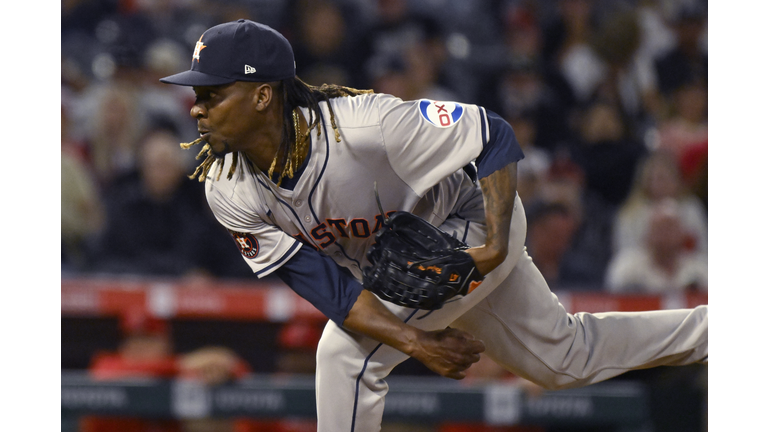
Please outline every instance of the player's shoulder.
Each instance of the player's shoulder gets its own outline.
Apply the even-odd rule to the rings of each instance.
[[[332,98],[328,102],[333,111],[333,115],[338,118],[344,120],[335,122],[341,127],[366,127],[380,124],[381,98],[388,96],[380,93],[367,93],[360,95]],[[326,118],[324,121],[330,125],[330,118]]]
[[[474,105],[451,101],[438,101],[430,99],[405,100],[393,95],[384,93],[369,93],[350,97],[344,97],[334,98],[329,101],[335,116],[344,120],[336,124],[343,124],[347,127],[364,127],[380,125],[388,119],[399,127],[409,123],[414,126],[422,121],[441,127],[447,127],[456,124],[468,112],[477,112],[480,108]],[[330,119],[326,117],[325,122],[330,123]]]

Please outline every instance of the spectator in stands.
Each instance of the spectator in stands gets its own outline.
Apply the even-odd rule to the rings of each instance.
[[[579,220],[573,210],[561,202],[542,202],[529,206],[526,210],[528,221],[528,234],[526,243],[528,252],[534,260],[550,287],[556,288],[561,286],[561,268],[563,257],[570,247],[579,224]]]
[[[555,73],[563,76],[570,88],[576,101],[582,103],[588,101],[606,72],[604,65],[590,44],[590,42],[597,30],[595,23],[595,0],[558,0],[556,4],[555,16],[543,25],[544,40],[542,54],[546,65],[555,69]]]
[[[544,182],[552,162],[552,156],[550,152],[539,147],[535,144],[537,133],[534,114],[529,112],[522,112],[517,115],[506,118],[513,128],[516,138],[526,157],[518,162],[518,169],[517,192],[521,199],[524,205],[527,205],[537,194],[542,183]]]
[[[669,152],[679,163],[683,158],[693,147],[700,146],[708,141],[708,126],[707,121],[708,95],[706,83],[699,81],[682,84],[672,93],[671,115],[659,124],[659,149]]]
[[[138,170],[117,179],[105,192],[107,215],[106,228],[98,243],[95,269],[107,273],[179,276],[202,270],[204,251],[200,241],[200,234],[206,226],[202,217],[196,215],[203,204],[198,185],[188,180],[186,176],[188,165],[184,156],[180,154],[179,139],[174,134],[164,131],[153,131],[144,139],[140,148]]]
[[[84,156],[81,146],[74,142],[69,134],[70,128],[70,120],[63,103],[62,105],[61,120],[61,228],[62,254],[62,266],[64,270],[79,271],[85,270],[89,259],[90,249],[95,238],[101,231],[104,225],[104,208],[96,180],[88,165],[84,161]]]
[[[91,122],[87,130],[86,140],[89,148],[89,160],[101,186],[106,187],[117,177],[130,172],[136,168],[137,158],[137,147],[139,139],[143,134],[145,129],[143,113],[139,110],[135,92],[129,87],[116,84],[99,88],[91,88],[91,94],[88,98],[94,106],[87,108]]]
[[[355,18],[351,10],[344,9],[339,2],[324,0],[298,0],[294,6],[295,26],[288,34],[295,33],[292,41],[298,74],[309,84],[319,86],[325,83],[334,83],[357,88],[366,81],[361,73],[360,42],[350,30],[348,20]]]
[[[645,241],[642,246],[623,250],[614,257],[607,271],[606,282],[609,291],[616,293],[624,293],[633,292],[653,294],[661,294],[691,290],[699,290],[706,291],[708,278],[706,256],[698,252],[686,249],[686,232],[683,226],[679,203],[671,198],[667,198],[653,205],[645,234]]]
[[[249,269],[236,265],[240,257],[229,235],[213,218],[204,200],[204,192],[199,184],[187,178],[189,167],[187,154],[180,154],[179,139],[174,130],[154,129],[141,142],[137,170],[117,178],[104,193],[107,217],[105,228],[96,243],[92,270],[106,273],[154,276],[199,277],[227,277],[234,278],[251,276]]]
[[[104,210],[95,180],[85,165],[69,153],[61,151],[61,229],[62,251],[62,268],[77,271],[85,270],[89,259],[91,243],[101,231],[104,224]]]
[[[250,366],[230,349],[218,346],[204,347],[185,354],[174,354],[169,331],[166,322],[149,316],[142,311],[134,310],[127,313],[121,318],[121,327],[124,337],[116,352],[100,352],[95,355],[89,368],[89,375],[98,380],[111,380],[144,377],[171,379],[180,378],[200,381],[206,385],[218,385],[234,379],[239,379],[250,373]],[[188,430],[190,425],[185,422],[174,420],[163,420],[120,418],[101,416],[84,416],[80,422],[80,432],[180,432]],[[231,429],[230,421],[216,421],[216,426]],[[211,431],[220,429],[210,428],[201,430]]]
[[[605,102],[593,102],[580,113],[577,147],[574,151],[575,158],[584,171],[587,189],[596,193],[607,205],[618,206],[625,200],[630,190],[637,165],[646,152],[642,143],[632,138],[624,121],[619,108],[613,104]]]
[[[691,2],[680,2],[681,6],[674,13],[671,23],[677,39],[675,47],[656,61],[657,86],[664,97],[670,97],[679,88],[686,83],[699,81],[707,83],[708,69],[708,55],[701,42],[706,23],[706,1],[695,0]]]
[[[572,103],[567,100],[546,81],[543,75],[546,71],[534,60],[523,58],[516,58],[511,60],[505,67],[496,85],[493,89],[493,94],[489,100],[490,106],[495,107],[507,118],[514,118],[523,115],[527,116],[534,122],[536,146],[553,153],[570,140],[572,132],[568,123],[568,117]]]
[[[583,170],[565,154],[558,153],[553,156],[552,162],[546,176],[526,210],[528,217],[528,232],[527,245],[529,253],[537,263],[542,263],[539,267],[550,285],[557,289],[580,290],[596,290],[601,288],[606,266],[610,258],[610,228],[614,212],[599,196],[585,188],[585,178]]]
[[[628,197],[619,209],[614,223],[613,242],[613,253],[617,254],[626,249],[642,246],[653,205],[668,197],[677,201],[683,228],[686,233],[686,244],[689,249],[703,253],[707,252],[707,227],[706,212],[701,200],[686,189],[681,177],[678,166],[672,156],[662,151],[655,151],[640,163]]]
[[[366,63],[366,73],[370,82],[370,87],[377,92],[390,94],[405,100],[410,94],[406,61],[400,53],[378,55],[370,59]]]
[[[443,76],[443,66],[447,56],[443,31],[443,23],[434,16],[426,14],[414,9],[407,0],[376,0],[374,21],[371,26],[365,29],[361,37],[362,50],[362,58],[366,59],[387,58],[398,56],[408,65],[410,55],[423,55],[426,63],[431,69],[427,71],[428,81],[436,83],[437,87],[445,87]],[[363,88],[372,88],[371,84],[363,85]],[[415,77],[420,81],[425,77]]]

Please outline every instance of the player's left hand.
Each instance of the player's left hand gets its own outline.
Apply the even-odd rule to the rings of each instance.
[[[448,328],[443,330],[427,332],[421,332],[417,340],[413,351],[410,355],[420,361],[431,370],[445,377],[456,379],[463,379],[466,375],[466,370],[473,364],[480,360],[480,354],[486,350],[483,342],[474,338],[471,334],[457,329]]]

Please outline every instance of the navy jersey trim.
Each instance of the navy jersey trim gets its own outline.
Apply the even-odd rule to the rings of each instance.
[[[487,114],[489,135],[487,145],[484,145],[483,149],[476,159],[478,178],[483,178],[503,168],[511,163],[521,160],[524,156],[522,149],[517,141],[513,130],[509,123],[497,114],[486,109]]]
[[[462,239],[462,242],[466,243],[466,238],[467,238],[470,225],[470,221],[468,219],[466,222],[464,235]]]
[[[347,269],[340,266],[328,256],[307,247],[301,248],[274,273],[295,292],[310,303],[329,319],[338,325],[341,326],[364,288]]]
[[[320,181],[323,176],[327,166],[330,154],[330,147],[328,135],[327,130],[321,110],[319,110],[320,121],[323,127],[323,132],[325,137],[326,147],[326,151],[324,163],[322,168],[308,196],[308,205],[311,212],[314,218],[316,223],[318,224],[321,222],[317,216],[312,203],[312,198],[318,186]]]
[[[365,359],[362,369],[358,376],[356,380],[355,389],[355,394],[353,408],[353,414],[351,426],[350,432],[354,432],[355,428],[356,418],[356,414],[358,402],[360,381],[367,367],[369,361],[372,357],[378,350],[383,344],[381,343],[377,345]],[[406,323],[421,309],[415,309],[403,322]]]
[[[486,131],[486,115],[487,115],[484,108],[480,107],[480,114],[482,137],[482,141],[483,147],[484,149],[488,142],[488,137]]]

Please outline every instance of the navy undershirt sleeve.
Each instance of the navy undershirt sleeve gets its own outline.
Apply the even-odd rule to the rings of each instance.
[[[362,285],[356,280],[348,270],[340,266],[329,257],[306,246],[302,246],[294,256],[274,272],[279,278],[298,294],[312,304],[327,317],[341,327],[343,322],[363,289]]]
[[[480,154],[475,161],[478,173],[478,178],[483,178],[504,167],[511,163],[516,162],[523,159],[524,155],[520,146],[509,123],[497,114],[486,109],[489,126],[489,135],[487,141],[483,143],[484,147]]]

